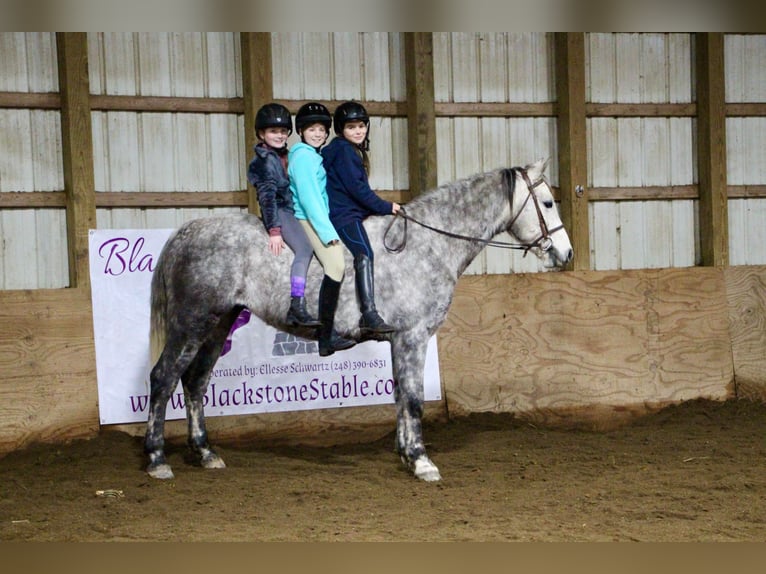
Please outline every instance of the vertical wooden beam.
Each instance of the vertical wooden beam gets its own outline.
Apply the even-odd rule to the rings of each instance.
[[[434,97],[433,40],[431,32],[407,32],[404,37],[407,95],[409,184],[412,197],[437,186],[436,141],[436,127]]]
[[[70,287],[85,288],[90,287],[88,244],[88,230],[96,227],[95,186],[88,69],[87,33],[57,33],[56,38],[61,104],[61,124],[64,182],[66,198],[66,215],[69,261]]]
[[[697,33],[695,39],[696,43],[697,109],[697,152],[699,187],[699,227],[702,264],[706,266],[729,266],[728,211],[726,149],[726,131],[724,56],[724,41],[722,33]]]
[[[581,33],[555,33],[555,67],[558,108],[557,126],[560,198],[562,218],[569,234],[575,255],[571,266],[576,270],[590,270],[589,226],[587,180],[587,152],[585,101],[585,35]]]
[[[261,106],[273,100],[273,76],[271,38],[271,33],[242,32],[241,37],[241,52],[244,107],[245,155],[243,167],[246,170],[253,153],[256,137],[254,129],[255,114]],[[260,215],[260,209],[255,188],[248,182],[248,208],[250,212]]]

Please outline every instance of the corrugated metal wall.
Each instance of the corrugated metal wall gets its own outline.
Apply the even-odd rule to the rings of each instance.
[[[434,68],[435,98],[437,102],[473,103],[486,102],[553,102],[556,98],[553,77],[553,39],[550,33],[434,33]],[[545,156],[552,159],[547,172],[552,185],[558,184],[555,118],[437,117],[437,159],[439,184],[467,176],[477,172],[503,167],[523,165]],[[536,257],[523,257],[522,252],[489,248],[484,250],[465,272],[471,274],[522,272],[540,271],[542,266]],[[498,239],[512,241],[505,232]]]
[[[243,117],[235,114],[101,111],[92,112],[95,183],[97,192],[237,191],[246,187],[245,171],[242,165],[244,134]],[[90,33],[88,37],[90,86],[92,94],[172,97],[242,97],[239,33]],[[155,208],[149,209],[101,208],[96,211],[98,228],[173,228],[190,219],[224,211],[239,211],[239,208]]]
[[[766,35],[726,35],[725,40],[726,102],[741,103],[766,102]],[[766,117],[744,117],[740,118],[727,118],[726,124],[727,142],[727,175],[729,185],[762,185],[766,183]],[[729,199],[729,243],[730,261],[731,265],[766,264],[766,198]]]
[[[242,114],[103,111],[92,111],[95,182],[97,192],[220,192],[245,190],[245,129]],[[221,97],[243,97],[239,33],[92,33],[88,37],[90,87],[93,95]],[[272,48],[274,95],[277,100],[344,100],[403,102],[406,98],[404,42],[402,33],[317,33],[273,33]],[[542,33],[433,33],[434,87],[436,103],[555,103],[553,35]],[[588,117],[587,122],[588,187],[682,186],[697,184],[695,119],[691,117]],[[586,34],[586,101],[601,103],[694,103],[694,40],[691,34],[592,34]],[[634,200],[592,201],[589,207],[592,269],[619,269],[692,266],[700,262],[696,199]],[[438,117],[436,118],[438,179],[440,183],[480,171],[550,157],[549,180],[558,185],[556,117]],[[68,285],[65,216],[63,208],[0,208],[0,287],[7,289],[60,287]],[[0,107],[0,192],[54,191],[63,189],[59,111]],[[50,33],[0,33],[0,92],[58,92],[55,35]],[[725,35],[726,102],[766,102],[766,35]],[[726,123],[729,185],[766,185],[766,120],[762,117],[728,117]],[[372,185],[378,189],[399,190],[409,188],[406,117],[372,118]],[[733,265],[766,263],[766,198],[729,199],[730,260]],[[241,208],[97,208],[97,226],[104,228],[176,227],[185,220],[218,211],[237,211]],[[470,266],[468,273],[538,272],[537,259],[490,248]]]
[[[691,34],[592,34],[586,34],[586,101],[604,103],[681,103],[693,101],[692,67],[693,67]],[[588,118],[588,185],[592,187],[685,185],[695,183],[694,158],[693,119],[653,117],[605,118]],[[690,200],[615,201],[593,202],[589,208],[591,236],[591,262],[594,269],[624,269],[692,266],[699,262],[695,225],[696,202]]]
[[[350,100],[384,102],[403,102],[406,97],[403,40],[402,33],[318,33],[276,33],[272,35],[272,48],[274,95],[276,100]],[[407,118],[372,116],[370,125],[371,159],[370,184],[375,189],[407,189],[409,185],[407,151]],[[297,134],[292,134],[291,143],[299,140]]]
[[[0,209],[0,288],[11,289],[67,286],[69,282],[65,210],[51,208],[23,209]],[[60,112],[47,110],[0,109],[0,192],[53,191],[63,189],[63,175]],[[54,33],[0,33],[0,91],[19,92],[55,92],[59,90]]]

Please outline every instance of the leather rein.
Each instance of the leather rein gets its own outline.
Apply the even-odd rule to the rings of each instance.
[[[407,214],[403,206],[388,225],[384,233],[383,242],[385,249],[391,253],[399,253],[405,249],[407,241],[407,223],[410,221],[432,231],[452,238],[483,243],[487,246],[509,249],[524,250],[524,256],[532,249],[538,247],[544,252],[550,250],[553,244],[551,236],[554,232],[564,228],[563,224],[551,229],[549,229],[544,219],[538,199],[533,189],[546,181],[543,175],[533,183],[524,168],[513,168],[504,170],[503,175],[506,185],[509,204],[512,210],[513,204],[513,197],[515,184],[513,174],[517,171],[521,174],[528,188],[528,194],[520,209],[507,226],[507,230],[516,222],[531,198],[535,207],[540,226],[541,235],[533,242],[526,244],[489,240],[455,233],[428,225]],[[391,246],[387,238],[398,216],[404,219],[404,232],[402,242],[397,246]]]

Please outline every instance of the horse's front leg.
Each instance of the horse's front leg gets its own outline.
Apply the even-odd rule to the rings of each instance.
[[[395,333],[392,339],[392,350],[393,372],[396,384],[394,392],[397,414],[396,449],[402,460],[417,478],[426,481],[437,481],[441,479],[438,469],[427,456],[422,433],[422,421],[424,397],[424,369],[428,338],[428,334],[407,331]]]

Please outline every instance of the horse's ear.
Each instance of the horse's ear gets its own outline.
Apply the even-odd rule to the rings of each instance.
[[[526,166],[525,168],[531,180],[534,181],[540,178],[545,171],[549,162],[549,158],[540,158],[535,162]]]

